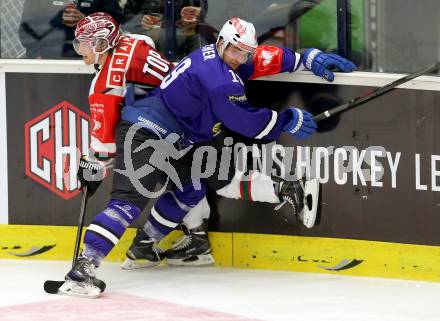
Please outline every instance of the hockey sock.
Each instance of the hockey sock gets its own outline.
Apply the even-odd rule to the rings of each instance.
[[[276,192],[276,182],[273,181],[271,177],[262,173],[257,171],[253,171],[246,175],[243,172],[237,171],[230,184],[217,191],[218,195],[229,198],[263,202],[276,203],[280,202]]]
[[[183,222],[190,230],[198,227],[202,225],[205,219],[209,219],[210,213],[210,207],[206,197],[204,197],[196,206],[189,211],[185,217],[184,216]]]
[[[100,266],[101,263],[104,258],[105,257],[101,254],[95,249],[89,245],[88,244],[84,244],[84,249],[81,254],[81,256],[85,257],[91,261],[95,266],[96,267]]]
[[[173,192],[167,192],[161,196],[151,210],[147,223],[144,227],[144,231],[151,237],[159,240],[167,235],[181,223],[188,212],[196,206],[205,196],[206,192],[206,188],[202,185],[202,190],[194,190],[192,184],[188,184],[183,187],[183,191],[178,189]]]
[[[141,210],[133,205],[121,200],[112,199],[104,210],[96,215],[89,227],[88,227],[84,237],[85,250],[83,255],[91,259],[96,266],[99,265],[100,261],[106,256],[117,243],[122,236],[128,226],[138,217],[141,212]]]

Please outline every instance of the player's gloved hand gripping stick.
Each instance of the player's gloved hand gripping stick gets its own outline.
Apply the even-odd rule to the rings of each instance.
[[[96,191],[105,177],[107,176],[107,168],[111,168],[109,167],[112,166],[112,158],[105,162],[97,159],[92,159],[85,156],[82,156],[80,160],[77,175],[78,179],[81,184],[81,189],[87,186],[88,196],[92,196]]]
[[[302,56],[302,62],[305,68],[311,71],[315,75],[323,78],[332,83],[335,77],[332,69],[341,71],[342,72],[351,72],[356,69],[356,66],[350,61],[338,55],[330,53],[326,53],[314,48],[310,48],[305,51]],[[308,137],[316,131],[317,125],[313,117],[314,116],[307,111],[292,107],[283,112],[288,116],[289,121],[283,126],[283,131],[288,133],[297,139],[303,139]]]

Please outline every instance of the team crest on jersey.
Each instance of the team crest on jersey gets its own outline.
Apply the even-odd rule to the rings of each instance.
[[[213,129],[212,127],[213,136],[218,136],[216,135],[220,134],[221,130],[222,122],[216,122],[218,123],[214,124]]]
[[[71,198],[79,193],[76,172],[78,157],[79,154],[83,155],[88,153],[89,141],[89,115],[67,102],[63,101],[46,112],[32,119],[25,123],[25,172],[28,177],[47,188],[54,193],[66,200]]]
[[[265,66],[271,63],[273,58],[277,53],[278,52],[263,50],[261,52],[262,62],[261,62],[263,66]]]

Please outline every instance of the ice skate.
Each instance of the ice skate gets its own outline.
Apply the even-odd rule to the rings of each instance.
[[[159,265],[164,258],[164,251],[157,246],[157,242],[146,234],[142,228],[139,228],[134,239],[132,244],[126,253],[127,258],[122,265],[122,269],[128,270],[151,267]]]
[[[292,206],[294,215],[297,215],[298,219],[308,228],[312,228],[314,225],[316,220],[319,194],[319,183],[317,179],[311,179],[309,180],[301,179],[297,181],[285,181],[283,180],[280,182],[279,193],[278,193],[281,203],[274,208],[278,210],[287,203]]]
[[[189,230],[185,225],[182,225],[182,230],[184,231],[184,235],[177,241],[171,249],[166,251],[165,255],[167,259],[167,264],[174,266],[198,266],[213,265],[215,261],[211,253],[212,252],[211,247],[204,224],[201,227]]]
[[[58,289],[58,293],[60,294],[79,297],[94,298],[98,297],[105,289],[106,285],[103,281],[97,278],[94,270],[95,268],[94,264],[87,258],[80,256],[76,261],[72,268],[65,277],[65,281],[63,285]]]

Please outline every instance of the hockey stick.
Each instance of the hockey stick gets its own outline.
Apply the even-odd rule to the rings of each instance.
[[[84,186],[83,190],[83,194],[81,208],[79,218],[75,244],[72,262],[72,267],[74,266],[75,262],[78,257],[82,233],[84,222],[87,203],[88,199],[87,186]],[[44,283],[44,291],[50,294],[57,294],[59,289],[64,283],[65,281],[46,280]]]
[[[78,257],[79,253],[81,238],[84,224],[86,208],[87,207],[88,195],[88,189],[86,184],[83,189],[83,195],[80,213],[79,218],[77,231],[76,236],[75,246],[73,256],[72,263],[72,267],[74,266],[75,262]]]
[[[364,93],[357,97],[353,98],[348,102],[333,108],[325,111],[319,114],[314,116],[313,119],[317,122],[330,117],[334,115],[350,109],[354,107],[376,98],[392,90],[398,86],[420,76],[432,71],[438,70],[440,67],[440,62],[437,63],[418,71],[398,79],[381,87],[376,88],[368,91]]]

